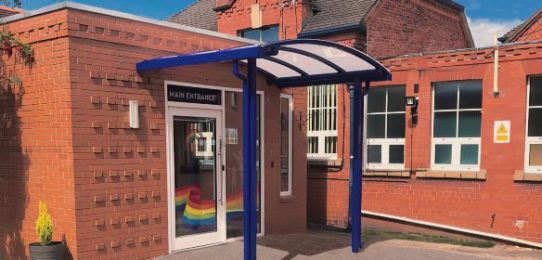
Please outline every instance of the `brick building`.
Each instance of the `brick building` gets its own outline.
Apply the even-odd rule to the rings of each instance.
[[[462,6],[447,0],[430,1],[424,0],[390,1],[360,0],[338,1],[226,1],[200,0],[173,16],[168,20],[204,29],[214,30],[257,40],[270,41],[300,37],[320,38],[335,41],[361,50],[374,57],[386,57],[409,53],[474,47]],[[342,183],[349,178],[349,163],[344,159],[349,158],[348,130],[349,108],[348,90],[346,86],[317,86],[307,91],[303,89],[292,89],[287,91],[294,95],[295,111],[308,108],[307,121],[309,175],[308,186],[310,196],[307,202],[309,222],[330,224],[340,226],[346,225],[347,213],[348,189],[334,189],[333,194],[327,195],[326,187],[338,181]]]
[[[246,39],[180,25],[67,2],[4,18],[2,22],[15,37],[33,46],[36,60],[29,66],[22,65],[17,56],[2,52],[2,78],[0,90],[0,227],[0,259],[23,259],[27,257],[28,244],[37,240],[34,228],[40,200],[48,205],[54,224],[54,240],[66,240],[70,258],[90,259],[104,258],[153,258],[176,250],[235,239],[242,235],[242,128],[240,119],[242,114],[241,81],[233,76],[229,64],[215,64],[137,74],[136,63],[145,59],[208,50],[222,49],[255,43]],[[292,113],[291,96],[281,92],[277,86],[268,84],[263,76],[258,76],[259,160],[259,233],[304,232],[306,228],[306,137]],[[189,100],[177,101],[172,92],[209,97],[204,104]],[[139,124],[130,119],[135,109]],[[293,147],[290,153],[285,153],[284,145]],[[15,75],[21,81],[10,81]],[[202,233],[212,235],[203,239]],[[224,167],[220,172],[218,162]]]
[[[381,59],[393,72],[394,82],[376,86],[369,92],[366,122],[366,153],[363,207],[367,217],[432,226],[462,232],[495,236],[502,235],[541,243],[539,182],[540,161],[537,113],[538,105],[527,105],[528,98],[537,99],[537,95],[540,63],[539,43],[518,43],[538,40],[542,15],[540,10],[525,22],[501,38],[505,43],[516,43],[502,47],[498,83],[493,80],[494,48],[472,49],[473,44],[461,6],[451,1],[220,1],[201,0],[172,17],[171,21],[245,37],[257,36],[252,39],[265,40],[278,32],[276,39],[304,37],[329,39],[353,46]],[[311,87],[308,92],[293,90],[297,108],[307,106],[308,164],[308,222],[345,227],[348,219],[348,162],[344,160],[349,157],[348,129],[349,107],[348,92],[345,86]],[[403,104],[405,96],[419,96],[417,124],[412,124],[410,110]],[[492,132],[510,133],[510,143],[500,144]],[[455,97],[442,94],[454,89],[456,103],[445,101]],[[471,98],[472,104],[460,104],[460,97]],[[534,114],[527,125],[528,110]],[[527,129],[536,128],[531,136]],[[206,22],[196,19],[204,17]]]
[[[34,225],[39,200],[47,202],[55,224],[55,240],[65,239],[72,258],[150,258],[200,243],[194,240],[177,244],[174,237],[190,234],[195,230],[206,231],[205,220],[189,218],[213,193],[207,184],[214,177],[208,174],[172,179],[170,171],[182,170],[210,172],[213,162],[213,129],[224,133],[225,169],[223,197],[227,227],[216,242],[236,239],[240,233],[239,205],[240,177],[239,130],[240,82],[232,77],[229,66],[220,64],[138,75],[134,67],[138,61],[159,56],[239,46],[255,42],[234,35],[264,41],[302,37],[330,39],[360,49],[378,58],[395,73],[393,82],[375,85],[369,93],[367,108],[367,155],[363,202],[366,215],[386,219],[445,225],[452,228],[541,242],[541,162],[540,103],[542,48],[541,42],[517,43],[503,46],[500,50],[499,84],[493,85],[494,48],[442,51],[473,47],[462,7],[449,0],[360,1],[266,1],[215,1],[201,0],[169,20],[206,29],[199,29],[71,3],[56,4],[39,10],[2,19],[12,34],[34,46],[36,59],[31,68],[18,63],[15,56],[2,55],[3,77],[16,75],[22,80],[20,85],[4,79],[0,90],[1,141],[0,188],[0,257],[25,258],[25,246],[36,239]],[[261,96],[259,110],[261,127],[259,219],[261,233],[303,232],[307,222],[346,226],[348,206],[348,89],[344,86],[315,86],[308,91],[293,88],[283,91],[270,86],[258,89]],[[169,87],[186,91],[203,91],[220,96],[221,106],[192,122],[183,116],[192,113],[198,106],[168,102],[164,90]],[[283,119],[289,112],[292,129],[292,168],[284,176],[283,159]],[[405,96],[419,96],[417,124],[412,124],[410,110],[403,105]],[[133,127],[127,115],[136,102],[140,113],[140,127]],[[178,130],[184,138],[168,143],[167,129]],[[540,20],[533,18],[529,26],[518,31],[518,36]],[[403,55],[411,52],[426,52],[418,55]],[[178,159],[175,153],[176,148],[183,153]],[[268,85],[262,76],[259,86]],[[174,185],[172,196],[167,184]],[[192,225],[188,230],[180,223]]]
[[[367,171],[364,175],[363,204],[368,216],[387,218],[393,220],[427,224],[461,232],[482,234],[495,237],[499,235],[535,242],[539,247],[542,240],[542,220],[541,216],[542,194],[542,157],[541,148],[542,134],[540,106],[542,83],[542,42],[526,42],[500,46],[498,78],[498,85],[494,81],[495,47],[464,50],[456,50],[394,57],[381,60],[393,73],[393,81],[373,86],[368,95],[367,126]],[[379,102],[392,99],[398,93],[402,96],[417,96],[419,100],[417,123],[413,123],[410,108],[399,112],[390,105],[380,107]],[[387,118],[398,115],[405,120],[404,139],[389,138],[390,128],[377,117]],[[383,151],[389,151],[389,158],[398,158],[390,147],[404,144],[404,164],[396,169],[397,164],[382,161]],[[346,183],[338,181],[324,189],[331,192],[339,187],[348,188]]]

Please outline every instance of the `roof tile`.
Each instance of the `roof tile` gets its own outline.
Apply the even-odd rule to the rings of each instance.
[[[178,13],[168,18],[168,21],[190,26],[202,29],[217,31],[217,13],[212,9],[216,7],[216,0],[198,0],[198,1],[182,10]]]

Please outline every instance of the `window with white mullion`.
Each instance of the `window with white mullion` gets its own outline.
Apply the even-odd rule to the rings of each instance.
[[[336,124],[337,116],[337,104],[336,85],[323,85],[321,86],[308,87],[308,129],[307,133],[308,139],[308,159],[336,159],[337,133]]]
[[[392,87],[376,87],[371,89],[366,97],[367,101],[367,113],[366,117],[367,125],[366,150],[367,148],[366,164],[368,169],[379,170],[399,170],[404,169],[405,117],[405,105],[404,101],[405,95],[405,86],[394,86]]]
[[[528,95],[527,114],[527,121],[525,155],[525,171],[532,173],[542,173],[542,76],[531,76],[528,80],[528,87],[527,91]]]
[[[433,133],[431,159],[431,168],[438,170],[460,170],[475,171],[479,170],[481,149],[480,150],[481,138],[482,86],[481,81],[461,81],[455,82],[438,83],[434,85],[433,92]]]

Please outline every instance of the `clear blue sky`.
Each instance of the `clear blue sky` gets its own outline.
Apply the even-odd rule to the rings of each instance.
[[[70,2],[76,2],[120,11],[161,20],[164,20],[170,16],[178,12],[191,3],[196,2],[193,0],[157,0],[153,1],[145,0],[76,0]],[[65,1],[53,0],[21,0],[23,5],[23,9],[32,10],[55,3]]]
[[[471,18],[476,19],[485,18],[494,21],[525,20],[538,8],[542,7],[542,0],[457,0],[455,1],[466,6],[467,15]],[[139,15],[163,20],[177,12],[193,2],[195,0],[158,0],[154,1],[144,0],[75,0],[78,2]],[[22,0],[24,9],[34,9],[48,5],[57,2],[62,2],[57,0]]]
[[[535,11],[542,7],[542,0],[455,0],[466,7],[466,12],[468,16],[475,19],[484,18],[496,21],[504,21],[517,19],[524,20],[531,16]]]

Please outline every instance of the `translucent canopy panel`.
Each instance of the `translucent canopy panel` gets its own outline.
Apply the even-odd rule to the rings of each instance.
[[[259,70],[268,77],[268,79],[281,87],[302,86],[325,84],[352,83],[356,81],[378,81],[391,79],[391,75],[388,70],[375,60],[356,49],[333,42],[310,39],[295,39],[260,45],[251,45],[222,50],[209,51],[165,57],[142,61],[137,64],[137,71],[142,72],[151,70],[215,62],[238,62],[243,64],[249,59],[256,59],[256,63]]]
[[[311,44],[293,44],[289,47],[296,49],[301,50],[315,54],[325,59],[329,60],[333,60],[334,63],[346,71],[367,70],[371,70],[376,68],[364,60],[358,58],[354,55],[350,53],[333,47]]]
[[[314,75],[332,73],[338,72],[330,66],[325,64],[310,56],[305,55],[294,52],[289,51],[279,50],[277,55],[273,56],[277,59],[289,63],[310,75]]]

